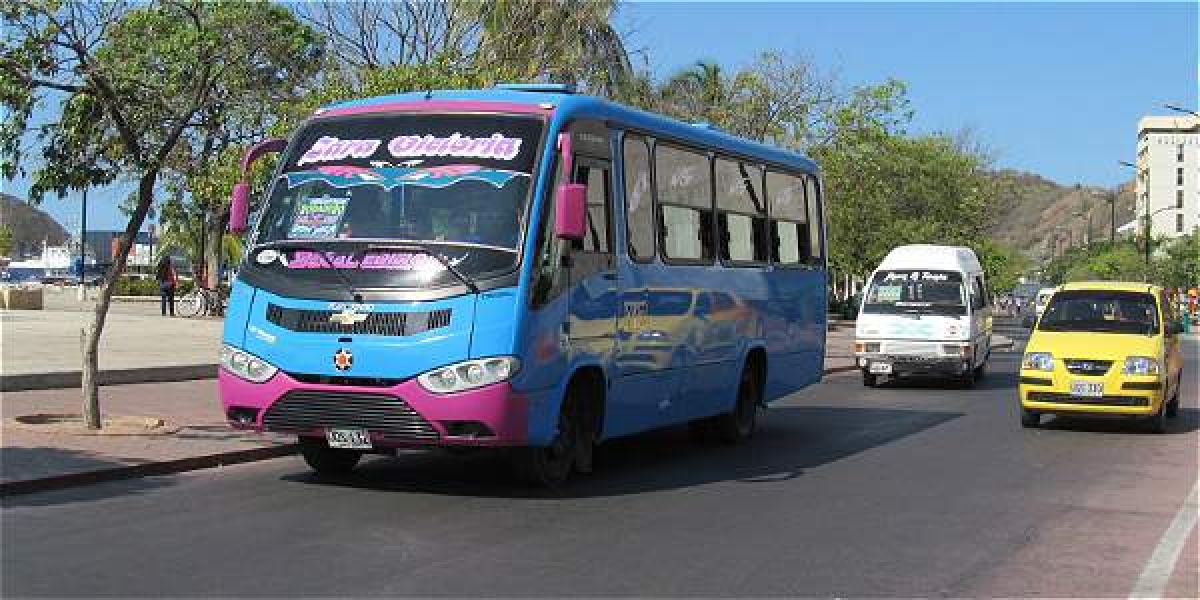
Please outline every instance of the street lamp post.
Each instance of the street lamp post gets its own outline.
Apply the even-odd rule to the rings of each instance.
[[[1152,217],[1150,210],[1150,192],[1149,169],[1142,170],[1135,164],[1125,161],[1119,160],[1117,164],[1134,169],[1135,175],[1135,180],[1141,177],[1144,172],[1146,175],[1145,182],[1145,218],[1146,226],[1144,246],[1145,246],[1145,260],[1147,272],[1150,266],[1151,249]],[[1135,197],[1137,187],[1135,183]],[[1162,210],[1154,212],[1155,215]]]
[[[1191,115],[1200,118],[1200,114],[1195,111],[1170,104],[1163,104],[1163,107],[1173,111]]]

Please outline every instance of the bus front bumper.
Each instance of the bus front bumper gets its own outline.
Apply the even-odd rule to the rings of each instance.
[[[453,394],[434,394],[421,387],[414,378],[389,387],[314,384],[300,381],[281,371],[265,383],[258,384],[246,381],[220,369],[218,377],[220,395],[227,419],[232,427],[324,438],[328,429],[362,429],[368,432],[374,447],[387,448],[421,446],[470,446],[489,447],[526,445],[528,437],[528,400],[505,382]]]

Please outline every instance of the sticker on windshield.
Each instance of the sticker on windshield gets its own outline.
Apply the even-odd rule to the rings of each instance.
[[[330,253],[321,253],[305,250],[301,250],[293,253],[285,265],[290,269],[351,269],[437,272],[445,269],[445,263],[425,253],[397,252],[388,252],[370,253],[357,257],[352,254]],[[468,253],[458,257],[446,257],[446,262],[453,268],[467,259]]]
[[[304,198],[296,209],[288,235],[291,239],[315,239],[332,238],[336,235],[338,226],[349,202],[349,197],[334,198],[326,196]]]
[[[880,285],[875,290],[875,301],[879,302],[896,303],[902,298],[903,286],[895,285]]]
[[[479,181],[489,184],[498,189],[502,188],[517,177],[529,177],[526,173],[464,164],[419,168],[378,167],[372,168],[349,166],[323,166],[314,171],[302,171],[285,174],[288,187],[292,188],[314,181],[319,181],[336,188],[343,189],[369,185],[378,186],[388,190],[401,186],[414,186],[432,188],[444,188],[465,181]]]

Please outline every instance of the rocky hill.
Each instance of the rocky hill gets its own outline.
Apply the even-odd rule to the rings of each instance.
[[[67,231],[47,213],[8,194],[0,193],[0,223],[8,227],[12,233],[14,242],[12,258],[18,259],[32,255],[40,256],[43,243],[55,246],[64,244],[68,237]]]
[[[1034,174],[1012,171],[999,171],[995,175],[999,190],[998,201],[994,207],[994,224],[991,230],[992,239],[1023,251],[1035,261],[1048,257],[1053,250],[1056,231],[1062,245],[1066,245],[1069,236],[1072,245],[1084,244],[1089,237],[1095,240],[1109,240],[1111,223],[1109,199],[1117,189],[1075,185],[1064,186]],[[1131,183],[1121,185],[1117,197],[1116,220],[1118,228],[1134,218],[1134,191]]]

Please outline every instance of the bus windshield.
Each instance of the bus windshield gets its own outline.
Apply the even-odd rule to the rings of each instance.
[[[961,274],[948,271],[914,270],[888,270],[876,273],[867,292],[862,312],[880,314],[933,314],[951,316],[967,315],[966,294]]]
[[[374,279],[366,284],[401,285],[389,271],[403,271],[413,264],[433,264],[382,251],[383,256],[361,257],[362,249],[401,245],[417,246],[451,260],[463,272],[477,275],[516,267],[543,126],[539,119],[517,116],[454,114],[391,114],[322,119],[311,124],[292,141],[279,178],[274,182],[255,234],[256,245],[279,243],[305,249],[281,261],[280,267],[307,270],[352,269],[356,278]],[[316,255],[314,248],[333,253],[334,261]]]

